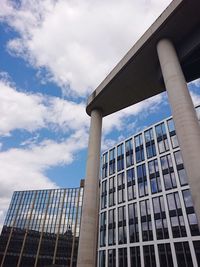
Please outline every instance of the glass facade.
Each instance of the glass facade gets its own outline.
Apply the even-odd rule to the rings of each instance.
[[[10,267],[18,266],[22,267],[45,266],[64,266],[75,267],[77,259],[79,235],[83,196],[83,180],[80,188],[68,189],[60,189],[14,192],[5,221],[0,238],[0,262],[2,267]]]
[[[100,204],[100,215],[99,238],[101,235],[101,216],[104,216],[104,239],[105,243],[101,246],[101,237],[99,240],[98,257],[99,266],[114,266],[119,267],[123,266],[132,267],[154,267],[165,266],[169,267],[176,266],[200,266],[200,235],[187,177],[172,118],[168,118],[127,139],[104,153],[103,156],[109,158],[110,172],[102,176],[101,182],[100,191],[108,201],[109,205]],[[107,185],[105,190],[105,184],[107,180]],[[102,164],[102,173],[104,167]]]

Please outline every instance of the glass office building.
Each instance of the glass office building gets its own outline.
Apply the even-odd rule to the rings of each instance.
[[[0,238],[0,267],[7,267],[17,266],[22,267],[34,267],[39,266],[43,267],[48,266],[61,266],[72,267],[76,266],[78,248],[80,223],[83,197],[83,182],[82,180],[80,188],[27,191],[14,192],[5,221]]]
[[[200,235],[186,174],[172,118],[167,118],[120,143],[102,155],[101,181],[100,194],[98,264],[99,267],[151,267],[160,266],[171,267],[173,266],[184,267],[200,266]],[[197,113],[200,120],[200,107],[196,107]]]

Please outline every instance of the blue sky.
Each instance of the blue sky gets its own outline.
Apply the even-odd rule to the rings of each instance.
[[[85,112],[85,104],[88,96],[105,77],[144,32],[169,4],[171,0],[112,0],[108,1],[84,0],[56,0],[19,0],[13,1],[1,0],[0,19],[0,158],[0,224],[2,224],[13,190],[35,189],[61,187],[76,187],[85,175],[85,170],[89,124],[89,118]],[[103,121],[102,151],[149,125],[170,115],[166,93],[159,95],[107,117]],[[195,103],[199,103],[199,80],[190,84],[191,93]]]

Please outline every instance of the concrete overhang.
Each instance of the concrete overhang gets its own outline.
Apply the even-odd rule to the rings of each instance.
[[[189,82],[200,77],[200,0],[173,0],[161,15],[136,43],[105,79],[90,96],[88,99],[86,110],[90,116],[92,109],[101,109],[104,116],[111,114],[124,108],[137,103],[143,100],[165,91],[163,80],[157,54],[156,47],[159,40],[163,38],[168,38],[173,42],[178,54],[187,82]]]

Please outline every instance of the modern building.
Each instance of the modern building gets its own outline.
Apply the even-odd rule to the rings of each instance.
[[[80,188],[23,191],[14,192],[5,221],[0,238],[0,267],[34,267],[57,266],[76,267],[79,240],[81,213],[82,211],[83,191],[84,181],[81,181]]]
[[[146,99],[167,90],[169,102],[171,109],[177,136],[187,174],[197,218],[200,226],[200,158],[199,154],[200,148],[200,128],[191,97],[188,90],[187,83],[200,77],[200,8],[200,0],[173,0],[167,8],[133,46],[109,74],[100,84],[89,97],[86,109],[87,113],[91,118],[86,174],[82,215],[78,257],[78,267],[94,267],[96,264],[96,245],[98,222],[98,207],[99,205],[97,197],[99,188],[100,151],[102,124],[103,117]],[[157,261],[159,257],[155,254]]]
[[[100,197],[99,224],[98,267],[157,267],[161,266],[168,267],[195,267],[200,266],[200,234],[194,209],[189,185],[180,150],[172,117],[170,117],[153,125],[118,144],[104,153],[102,157]],[[200,106],[196,108],[196,110],[200,121]]]

